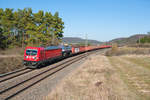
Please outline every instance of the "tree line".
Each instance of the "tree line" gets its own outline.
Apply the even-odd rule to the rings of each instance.
[[[138,43],[144,44],[145,43],[150,43],[150,32],[147,32],[147,35],[143,37],[138,39],[137,42]]]
[[[137,40],[137,43],[142,43],[142,44],[146,43],[150,43],[150,36],[146,36]]]
[[[48,45],[57,45],[61,40],[63,36],[63,34],[64,22],[61,20],[63,19],[59,17],[59,13],[57,12],[56,11],[54,15],[51,14],[51,12],[45,12],[41,10],[40,9],[37,13],[33,13],[32,9],[30,8],[19,9],[16,11],[15,11],[12,9],[8,8],[4,9],[0,8],[0,48],[4,49],[6,48],[19,46],[17,47],[24,47],[28,45],[40,46],[41,45],[47,46]]]

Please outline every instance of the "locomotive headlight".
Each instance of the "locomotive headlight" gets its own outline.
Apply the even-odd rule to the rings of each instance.
[[[39,58],[35,56],[35,57],[32,58],[35,60],[37,60]]]
[[[34,60],[38,59],[36,58],[38,57],[33,57]]]

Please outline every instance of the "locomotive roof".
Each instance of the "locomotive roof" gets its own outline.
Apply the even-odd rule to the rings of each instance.
[[[30,46],[25,48],[33,49],[44,48],[44,50],[52,50],[57,49],[61,49],[61,47],[57,46],[50,46],[43,48],[45,47],[32,47]]]
[[[71,46],[59,45],[59,47],[63,48],[64,46],[64,48],[67,47],[71,47]]]
[[[44,49],[46,50],[51,50],[58,49],[62,49],[60,47],[56,46],[49,46]]]

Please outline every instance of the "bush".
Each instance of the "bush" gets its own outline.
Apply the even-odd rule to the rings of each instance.
[[[112,49],[108,51],[107,51],[105,55],[107,56],[111,56],[117,53],[118,52],[118,48],[117,44],[112,44]]]

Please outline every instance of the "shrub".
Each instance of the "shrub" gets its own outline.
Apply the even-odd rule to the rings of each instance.
[[[107,51],[105,55],[108,56],[110,56],[116,54],[118,51],[118,47],[116,43],[114,44],[112,44],[112,49],[108,51]]]

